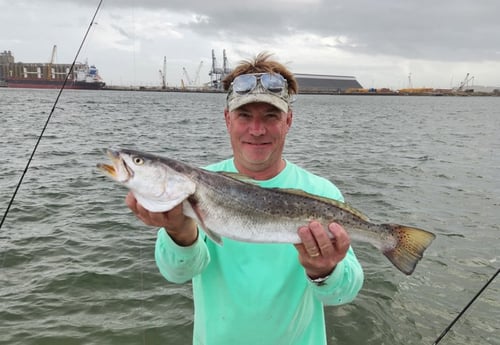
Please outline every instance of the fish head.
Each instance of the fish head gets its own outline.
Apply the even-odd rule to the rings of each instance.
[[[114,180],[125,185],[127,185],[130,180],[134,175],[134,171],[127,165],[123,155],[119,150],[108,149],[106,152],[112,163],[112,165],[100,163],[96,166],[108,176]]]
[[[108,176],[130,189],[138,201],[143,207],[152,212],[164,212],[169,210],[183,202],[187,197],[195,192],[196,184],[187,176],[173,169],[158,157],[132,150],[118,149],[108,149],[107,154],[113,164],[98,164],[97,167]]]

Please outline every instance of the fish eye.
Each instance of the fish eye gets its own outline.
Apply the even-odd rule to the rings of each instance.
[[[144,163],[144,159],[143,159],[140,157],[133,157],[133,162],[137,165],[143,165]]]

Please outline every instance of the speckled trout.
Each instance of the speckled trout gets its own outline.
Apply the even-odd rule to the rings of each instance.
[[[194,219],[204,231],[213,241],[222,244],[222,237],[248,242],[263,243],[299,243],[298,228],[313,220],[319,221],[326,228],[329,223],[336,222],[343,226],[352,239],[372,243],[401,271],[408,275],[412,273],[425,250],[435,238],[434,234],[425,230],[396,224],[375,224],[359,211],[340,201],[312,195],[296,190],[260,187],[246,178],[236,174],[207,171],[176,160],[127,149],[110,150],[106,151],[113,164],[98,164],[97,167],[113,179],[129,188],[142,206],[152,212],[165,212],[182,203],[184,214]]]

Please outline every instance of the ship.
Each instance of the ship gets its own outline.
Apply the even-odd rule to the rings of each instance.
[[[51,61],[47,63],[30,63],[16,62],[11,51],[5,51],[0,53],[0,85],[10,88],[25,88],[48,89],[60,89],[66,80],[65,88],[70,89],[75,89],[98,90],[104,88],[106,84],[99,75],[98,69],[93,65],[86,63],[65,64],[55,63],[56,46],[54,46]]]

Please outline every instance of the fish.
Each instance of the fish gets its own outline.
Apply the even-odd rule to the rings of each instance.
[[[370,221],[368,217],[347,203],[332,199],[309,194],[301,190],[260,187],[248,177],[233,173],[208,171],[177,160],[131,149],[106,149],[112,164],[99,163],[96,167],[117,182],[127,187],[143,207],[152,212],[165,212],[182,203],[184,215],[195,220],[211,240],[223,246],[223,238],[252,243],[301,243],[297,229],[313,220],[319,221],[326,228],[329,223],[335,222],[341,225],[353,240],[367,242],[379,249],[396,268],[407,275],[412,274],[425,251],[435,238],[435,234],[423,229],[391,223],[378,224]]]

